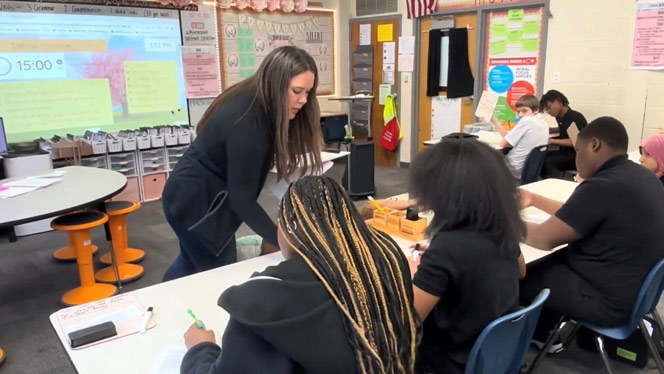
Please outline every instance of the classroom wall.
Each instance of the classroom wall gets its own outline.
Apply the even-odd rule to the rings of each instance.
[[[404,135],[399,148],[399,161],[403,163],[411,163],[411,137],[412,123],[411,119],[412,111],[413,84],[412,73],[399,73],[400,89],[397,108],[401,129]],[[398,13],[388,13],[376,15],[370,15],[365,17],[372,17],[388,15],[401,15],[401,36],[412,36],[414,27],[413,20],[407,18],[406,1],[398,1]],[[347,30],[349,29],[349,18],[364,18],[356,16],[356,0],[350,0],[346,1],[338,0],[343,3],[342,7],[347,9],[348,18],[342,19],[340,27]],[[346,51],[344,66],[340,72],[340,77],[348,83],[350,80],[350,73],[348,69],[349,61],[348,51]],[[345,95],[350,94],[348,87],[340,92]]]
[[[350,83],[348,77],[349,73],[348,69],[349,51],[347,47],[349,38],[349,33],[348,20],[350,17],[347,1],[343,0],[319,0],[316,2],[321,3],[323,9],[336,10],[336,25],[335,32],[336,56],[335,67],[337,71],[336,80],[336,96],[348,95],[350,91],[349,87]],[[329,100],[324,97],[320,97],[319,102],[322,111],[343,112],[348,112],[347,104]]]
[[[630,138],[630,150],[636,150],[642,138],[660,132],[660,128],[664,128],[664,71],[633,70],[629,68],[634,32],[636,2],[632,0],[609,1],[603,0],[551,0],[550,9],[553,16],[549,21],[544,80],[544,90],[557,89],[567,96],[573,108],[582,112],[589,121],[603,115],[615,116],[625,124]],[[553,83],[555,73],[560,73],[560,83]]]

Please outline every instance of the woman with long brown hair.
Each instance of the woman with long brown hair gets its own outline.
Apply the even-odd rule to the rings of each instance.
[[[196,139],[179,162],[167,182],[163,195],[164,214],[179,239],[181,252],[164,276],[165,281],[236,262],[235,232],[243,222],[263,238],[266,246],[276,250],[277,243],[276,226],[257,201],[270,169],[275,166],[279,180],[291,176],[299,166],[321,170],[320,147],[321,143],[320,112],[316,96],[318,76],[315,60],[303,50],[295,47],[280,47],[269,53],[253,76],[229,88],[215,99],[198,123]],[[302,156],[310,153],[311,158]]]

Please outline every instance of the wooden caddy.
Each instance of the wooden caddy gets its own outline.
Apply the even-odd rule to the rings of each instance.
[[[406,219],[406,211],[400,211],[387,208],[383,208],[384,213],[374,209],[373,218],[367,222],[372,227],[382,231],[390,235],[400,237],[412,241],[420,241],[425,239],[425,231],[428,223],[426,218],[421,218],[416,221],[413,221]]]

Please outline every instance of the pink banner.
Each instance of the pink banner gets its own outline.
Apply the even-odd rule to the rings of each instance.
[[[187,98],[205,98],[216,97],[220,92],[220,86],[218,66],[215,51],[215,47],[209,46],[182,46],[182,55],[186,94]]]
[[[634,69],[664,69],[664,3],[651,3],[646,2],[637,4],[637,8],[631,67]]]

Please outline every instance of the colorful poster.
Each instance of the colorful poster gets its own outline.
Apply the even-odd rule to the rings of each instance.
[[[484,66],[484,88],[498,97],[493,115],[501,121],[513,120],[516,116],[516,103],[520,97],[527,94],[536,95],[539,79],[538,75],[540,56],[540,45],[542,17],[542,7],[537,8],[515,9],[490,12],[487,18],[485,53],[487,57]]]
[[[655,69],[659,70],[664,69],[664,2],[651,2],[639,1],[637,7],[631,66],[632,69]]]
[[[215,47],[211,46],[182,46],[182,55],[185,85],[187,98],[203,98],[216,97],[220,92],[220,86],[217,61]]]

